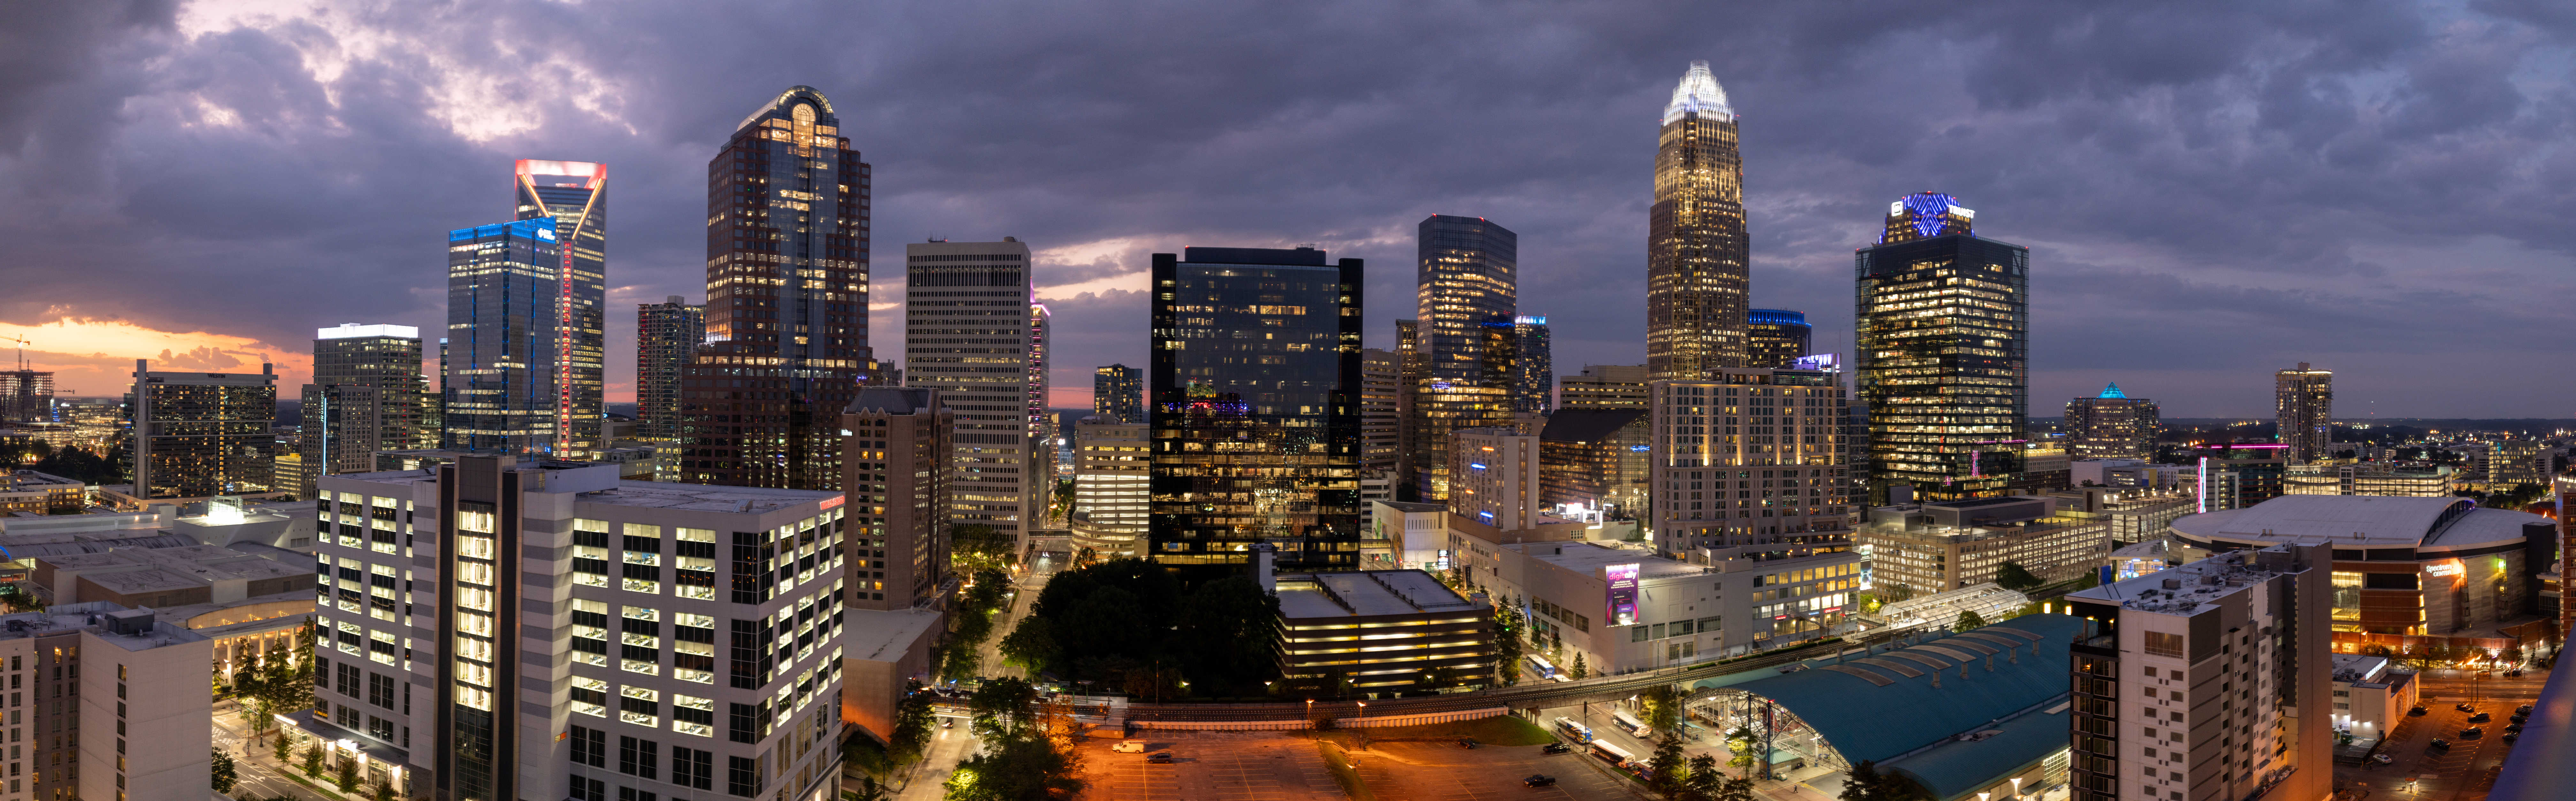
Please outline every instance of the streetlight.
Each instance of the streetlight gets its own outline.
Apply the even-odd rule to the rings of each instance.
[[[1358,719],[1359,723],[1355,723],[1355,726],[1364,724],[1366,703],[1362,701],[1358,702]]]
[[[2016,777],[2011,780],[2014,788],[2013,794],[2017,799],[2020,795],[2020,785],[2023,779],[2019,777]]]

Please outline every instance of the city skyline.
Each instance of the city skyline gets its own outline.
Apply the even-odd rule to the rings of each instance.
[[[849,134],[887,170],[877,223],[895,241],[1017,232],[1035,248],[1039,290],[1059,324],[1055,407],[1085,406],[1081,369],[1143,360],[1143,254],[1199,244],[1317,246],[1386,264],[1403,263],[1409,223],[1431,212],[1507,219],[1523,236],[1525,312],[1554,318],[1558,368],[1645,362],[1641,319],[1652,114],[1689,60],[1706,59],[1736,106],[1763,111],[1743,123],[1754,306],[1807,310],[1821,351],[1850,351],[1841,250],[1873,240],[1872,205],[1934,187],[2007,219],[2035,257],[2032,393],[2071,398],[2111,381],[2158,398],[2172,417],[2260,416],[2264,372],[2302,360],[2336,367],[2345,417],[2568,417],[2564,375],[2519,368],[2546,353],[2518,332],[2546,322],[2565,259],[2537,215],[2563,191],[2536,172],[2486,164],[2486,152],[2555,152],[2553,130],[2514,127],[2567,102],[2503,77],[2560,44],[2513,44],[2533,25],[2509,17],[2373,7],[2336,23],[2397,32],[2326,55],[2284,55],[2218,36],[2196,45],[2210,69],[2178,72],[2113,46],[2061,42],[2020,50],[1975,42],[1924,72],[1914,58],[1981,25],[2040,30],[2098,20],[2141,22],[2115,10],[1983,11],[1909,36],[1810,11],[1762,10],[1715,34],[1669,35],[1577,15],[1568,24],[1598,32],[1526,66],[1480,61],[1441,70],[1353,58],[1290,84],[1252,61],[1218,60],[1220,80],[1139,92],[1085,79],[992,80],[1040,63],[1122,77],[1142,68],[1086,48],[934,75],[938,38],[889,50],[879,71],[789,53],[762,74],[663,77],[670,68],[572,52],[588,103],[462,105],[445,99],[363,120],[317,97],[376,109],[394,98],[338,72],[282,63],[193,90],[150,80],[103,95],[154,109],[118,130],[151,136],[152,153],[78,149],[40,121],[80,116],[69,96],[134,69],[84,57],[2,122],[39,157],[0,168],[19,204],[122,210],[69,227],[114,223],[142,234],[70,251],[39,237],[8,265],[18,299],[0,303],[0,334],[29,336],[31,361],[60,373],[67,395],[112,395],[130,357],[219,372],[274,359],[285,385],[306,380],[299,332],[348,317],[430,327],[440,320],[417,231],[490,222],[493,182],[521,157],[576,158],[619,167],[619,231],[610,305],[703,294],[696,266],[699,163],[750,97],[802,82],[836,97],[871,97]],[[1278,133],[1272,164],[1236,165],[1235,122],[1125,131],[1137,141],[1108,151],[1034,143],[1010,156],[1010,183],[985,178],[970,155],[1026,140],[977,127],[981,110],[1005,105],[1060,122],[1091,120],[1065,97],[1142,119],[1323,103],[1364,120]],[[211,32],[299,48],[382,29],[416,53],[456,18],[428,12],[338,21],[315,42],[286,42],[273,18],[195,9],[135,27],[71,17],[49,45],[75,57],[130,45],[188,62],[241,46]],[[2267,99],[2243,82],[2257,68],[2327,82],[2389,69],[2411,84],[2378,101],[2329,95],[2309,106]],[[525,70],[505,60],[431,73],[393,54],[354,54],[407,88],[469,86]],[[1407,143],[1443,115],[1414,112],[1445,92],[1509,119],[1430,151]],[[2348,27],[2312,29],[2247,10],[2154,25],[2274,31],[2312,43],[2344,42]],[[1406,285],[1387,270],[1371,280],[1367,345],[1383,348]],[[2506,382],[2496,393],[2454,398],[2421,379],[2462,359]],[[631,397],[632,319],[610,314],[610,399]],[[318,193],[240,177],[248,169],[344,175],[351,185]],[[1190,152],[1136,180],[1112,179],[1089,163]],[[1490,44],[1539,23],[1505,14],[1453,37]],[[1375,35],[1300,15],[1282,24],[1344,33],[1330,48],[1367,48]],[[2258,122],[2170,108],[2282,103]],[[1330,153],[1330,178],[1263,184],[1280,161],[1309,170]],[[2189,321],[2157,348],[2120,348],[2131,332]],[[2334,331],[2393,324],[2419,330],[2402,341],[2337,336]],[[315,312],[249,317],[225,309],[266,298]],[[291,123],[338,119],[364,135],[326,140]],[[2047,65],[2106,48],[2114,56],[2060,79]],[[1794,69],[1807,59],[1859,53],[1844,70]],[[2436,34],[2460,18],[2483,24],[2476,34]],[[872,339],[886,340],[889,309],[879,300]],[[48,180],[72,167],[115,179]],[[2405,107],[2355,120],[2365,101]],[[620,30],[650,31],[642,20],[597,19]],[[2390,232],[2367,243],[2340,234],[2352,229]],[[1887,98],[1881,88],[1900,78],[1915,91]],[[1221,31],[1211,16],[1171,22]]]

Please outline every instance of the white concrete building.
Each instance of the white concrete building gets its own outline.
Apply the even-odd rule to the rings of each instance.
[[[1149,514],[1150,429],[1142,423],[1087,422],[1076,423],[1075,501],[1070,516],[1070,526],[1078,544],[1094,548],[1102,557],[1136,554],[1136,541],[1147,531]]]
[[[2363,740],[2384,739],[2406,716],[2407,711],[2418,703],[2420,686],[2415,672],[2395,667],[2386,657],[2358,654],[2333,654],[2332,710],[2335,729]]]
[[[1527,542],[1499,545],[1490,561],[1471,553],[1461,555],[1475,569],[1472,581],[1502,603],[1517,603],[1527,613],[1538,636],[1563,643],[1567,651],[1552,661],[1564,668],[1580,652],[1593,672],[1619,673],[1714,659],[1811,639],[1833,632],[1863,581],[1863,565],[1857,552],[1839,552],[1772,560],[1735,559],[1704,566],[1661,557],[1647,550],[1587,542]]]
[[[131,800],[210,797],[211,698],[206,689],[211,652],[208,640],[184,628],[156,621],[151,611],[93,602],[55,605],[42,612],[0,615],[0,679],[24,695],[12,699],[6,712],[6,779],[0,779],[0,799],[15,801],[66,798]]]
[[[1541,488],[1541,453],[1539,437],[1509,428],[1458,429],[1451,435],[1449,506],[1460,514],[1484,524],[1507,530],[1533,528],[1539,525],[1545,505]]]

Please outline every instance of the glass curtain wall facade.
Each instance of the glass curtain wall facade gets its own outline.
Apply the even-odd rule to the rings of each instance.
[[[1522,315],[1515,318],[1517,355],[1513,364],[1513,408],[1518,413],[1545,413],[1555,407],[1553,395],[1554,379],[1550,341],[1550,330],[1545,316]]]
[[[1752,309],[1748,314],[1748,366],[1763,368],[1792,368],[1795,360],[1812,352],[1812,328],[1801,311],[1774,309]]]
[[[1495,326],[1512,330],[1516,305],[1516,234],[1483,218],[1433,214],[1417,225],[1417,348],[1425,360],[1423,374],[1412,388],[1416,400],[1408,450],[1417,455],[1411,480],[1424,501],[1447,499],[1449,440],[1455,430],[1510,424],[1516,390],[1515,353],[1497,352],[1496,347],[1517,351],[1512,337],[1496,337]]]
[[[2330,436],[2332,393],[2332,371],[2313,369],[2309,363],[2301,362],[2293,369],[2276,372],[2277,442],[2287,446],[2284,458],[2293,463],[2302,463],[2327,458]]]
[[[274,366],[264,364],[260,374],[165,373],[149,371],[147,360],[137,360],[126,408],[132,416],[130,430],[135,498],[195,498],[271,490],[276,396]]]
[[[1352,567],[1358,563],[1361,513],[1359,496],[1362,259],[1343,259],[1328,267],[1323,250],[1192,247],[1180,254],[1154,254],[1150,428],[1152,437],[1148,557],[1169,565],[1206,565],[1246,563],[1256,542],[1274,545],[1282,568]]]
[[[683,296],[666,296],[665,303],[639,304],[638,357],[636,384],[638,437],[653,442],[677,442],[683,426],[681,411],[681,380],[687,364],[705,336],[705,306],[688,304]]]
[[[1138,424],[1143,423],[1143,377],[1140,370],[1119,363],[1096,368],[1094,379],[1094,413],[1118,422]]]
[[[442,361],[443,448],[549,454],[558,450],[560,327],[556,324],[561,302],[563,268],[555,219],[544,217],[451,231],[447,331]]]
[[[605,348],[605,166],[593,162],[518,160],[515,167],[516,219],[554,218],[559,253],[558,304],[552,323],[556,329],[554,364],[555,424],[560,448],[591,449],[605,447],[602,437]]]
[[[1694,61],[1676,88],[1663,114],[1654,174],[1654,202],[1651,206],[1648,275],[1648,369],[1653,379],[1697,379],[1712,376],[1717,368],[1743,366],[1747,360],[1748,252],[1737,122],[1724,92],[1703,61]]]
[[[380,393],[381,443],[374,448],[396,450],[435,446],[437,431],[423,422],[428,414],[426,379],[422,372],[423,348],[417,327],[412,326],[347,324],[318,330],[314,346],[314,383],[322,386],[347,385],[371,387]]]
[[[1952,500],[2001,494],[2021,467],[2027,402],[2027,308],[2028,248],[1976,236],[1970,227],[1974,214],[1945,195],[1918,192],[1892,204],[1881,243],[1856,252],[1856,393],[1866,405],[1870,503],[1884,505],[1891,485],[1910,485],[1918,500]]]
[[[867,336],[870,167],[841,133],[831,102],[809,86],[790,87],[743,120],[709,165],[706,340],[682,375],[682,412],[688,425],[681,474],[691,483],[817,490],[838,489],[842,477],[838,415],[868,379],[873,362]]]

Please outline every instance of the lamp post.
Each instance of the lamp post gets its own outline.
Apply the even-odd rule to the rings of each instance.
[[[2023,779],[2020,777],[2016,777],[2011,780],[2013,785],[2013,794],[2017,799],[2020,795],[2020,786]]]

